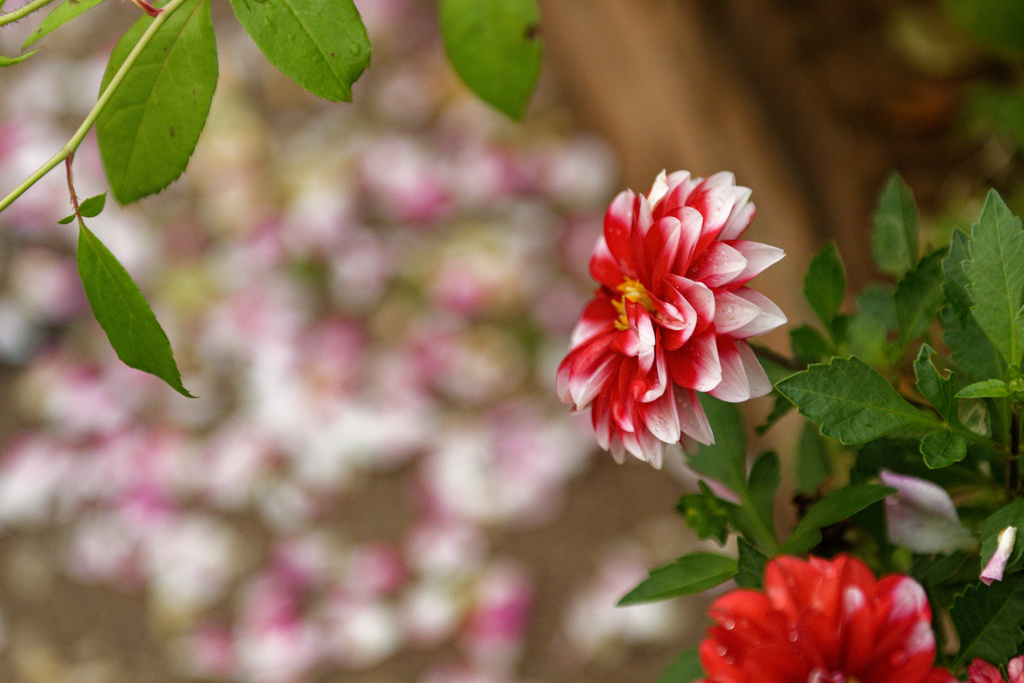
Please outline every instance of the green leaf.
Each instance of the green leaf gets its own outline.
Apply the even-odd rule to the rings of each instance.
[[[823,438],[812,423],[806,422],[802,431],[798,445],[796,466],[797,484],[796,489],[798,493],[808,494],[816,492],[818,488],[829,476],[829,469],[828,458]]]
[[[186,397],[193,397],[184,387],[167,337],[148,304],[126,270],[94,234],[82,224],[79,233],[77,257],[80,277],[93,314],[105,332],[118,357],[128,366],[155,375]]]
[[[1024,57],[1024,15],[1018,0],[943,0],[942,5],[952,22],[983,45],[1004,55],[1019,59]]]
[[[750,502],[754,512],[771,527],[774,516],[774,508],[775,494],[780,482],[780,469],[778,456],[773,452],[769,451],[762,454],[754,462],[751,468],[747,485]]]
[[[23,61],[37,52],[33,51],[33,52],[24,54],[17,57],[7,57],[3,55],[0,55],[0,67],[13,66]]]
[[[747,441],[745,425],[741,415],[736,405],[716,399],[706,394],[701,394],[700,399],[715,437],[715,444],[708,446],[702,445],[698,451],[687,456],[689,466],[698,473],[713,478],[735,492],[743,491],[746,481],[746,449]]]
[[[730,579],[737,572],[737,561],[729,557],[712,553],[698,552],[680,557],[674,562],[651,571],[648,578],[620,600],[618,606],[624,606],[699,593],[714,587]]]
[[[523,116],[540,74],[543,50],[538,31],[539,16],[535,0],[440,0],[438,8],[441,33],[449,60],[462,81],[482,99],[515,120]]]
[[[738,557],[738,569],[734,579],[738,587],[743,588],[758,589],[762,587],[763,581],[764,569],[769,557],[741,536],[737,539]]]
[[[993,379],[974,383],[964,388],[957,393],[958,398],[972,399],[979,398],[1001,398],[1009,396],[1009,387],[1004,381],[997,379]]]
[[[22,45],[22,50],[67,22],[102,2],[102,0],[66,0],[50,12],[37,27],[25,40]]]
[[[844,266],[835,244],[831,243],[812,259],[804,280],[803,291],[808,302],[826,328],[830,329],[833,320],[838,313],[846,294],[846,274]]]
[[[834,490],[827,494],[807,511],[783,546],[783,553],[798,554],[808,551],[821,541],[820,529],[842,521],[856,513],[881,500],[897,489],[875,484],[862,484],[850,485]]]
[[[684,518],[688,526],[694,530],[700,539],[714,538],[723,546],[731,530],[731,525],[737,506],[732,503],[722,500],[716,497],[704,481],[700,479],[699,483],[700,493],[683,495],[675,508]]]
[[[949,466],[964,459],[967,453],[967,442],[963,437],[948,430],[937,430],[923,437],[920,444],[920,451],[927,467],[937,469]]]
[[[857,299],[857,305],[864,313],[879,321],[887,331],[896,331],[898,326],[895,297],[895,290],[887,285],[876,284],[867,287]]]
[[[186,0],[163,24],[143,50],[97,119],[97,137],[104,170],[114,196],[122,203],[131,202],[164,189],[185,170],[206,121],[218,76],[216,45],[211,21],[209,0]],[[101,91],[107,86],[152,20],[144,16],[124,34],[113,50],[102,82]]]
[[[978,222],[973,228],[969,245],[970,259],[964,266],[969,282],[969,292],[974,304],[972,312],[979,325],[1009,366],[1019,366],[1024,352],[1024,311],[1021,306],[1024,295],[1024,237],[1020,219],[1014,216],[996,192],[990,191]]]
[[[976,321],[971,310],[973,304],[967,289],[968,281],[964,265],[969,258],[968,243],[970,238],[962,231],[958,229],[953,231],[948,255],[943,264],[943,268],[946,279],[943,289],[947,305],[942,312],[943,323],[947,327],[941,338],[951,349],[951,359],[958,369],[961,377],[967,380],[983,380],[1003,377],[1005,372],[1004,362]]]
[[[105,205],[106,192],[90,197],[80,203],[79,208],[79,214],[84,217],[91,218],[99,215],[102,211]]]
[[[764,423],[755,427],[755,432],[759,435],[763,435],[766,433],[793,408],[793,404],[787,399],[777,392],[773,392],[774,399],[772,408],[769,414],[765,419]]]
[[[872,249],[875,261],[881,271],[900,277],[913,268],[917,260],[918,247],[919,217],[914,198],[908,186],[897,173],[892,173],[880,197],[874,220],[874,229],[872,235]]]
[[[909,343],[925,333],[936,317],[943,302],[942,286],[944,279],[942,263],[948,253],[943,249],[932,253],[922,259],[901,278],[894,295],[899,333],[899,343],[901,348],[906,348]]]
[[[842,329],[838,331],[837,338],[843,340],[839,348],[844,352],[839,355],[854,355],[861,358],[871,365],[881,367],[887,367],[891,365],[891,361],[889,357],[891,345],[887,338],[887,331],[882,323],[873,316],[865,313],[859,313],[851,316],[841,316],[836,319],[837,327],[839,322],[843,321]]]
[[[370,63],[370,44],[358,11],[351,0],[231,0],[231,5],[238,20],[268,61],[303,88],[316,96],[332,101],[350,101],[352,86]]]
[[[923,344],[914,363],[914,368],[917,388],[948,424],[958,424],[957,417],[959,382],[954,374],[947,377],[942,377],[930,358],[935,351],[927,344]]]
[[[692,648],[682,652],[671,664],[658,680],[657,683],[693,683],[704,678],[705,674],[702,667],[697,648]]]
[[[950,613],[960,640],[960,649],[954,664],[954,668],[976,657],[991,662],[1004,662],[1016,655],[1018,646],[1024,639],[1024,633],[1021,629],[1021,616],[1024,612],[1024,573],[1018,572],[988,586],[979,583],[968,587],[963,594],[956,597]]]
[[[923,584],[939,584],[948,582],[956,576],[967,560],[967,553],[960,551],[948,554],[917,556],[910,571],[911,575]]]
[[[980,558],[980,564],[982,568],[988,563],[998,546],[998,538],[1000,533],[1010,525],[1018,528],[1018,537],[1014,545],[1014,549],[1007,564],[1008,569],[1015,565],[1024,555],[1024,509],[1024,499],[1018,498],[991,515],[978,527],[977,534],[981,541]]]
[[[821,433],[847,444],[862,443],[879,437],[896,429],[912,425],[938,426],[935,419],[913,407],[876,371],[856,357],[846,359],[833,359],[829,364],[817,364],[780,382],[776,388],[796,405],[801,414],[821,426]]]
[[[803,363],[809,363],[818,362],[832,355],[830,345],[817,330],[807,325],[803,325],[790,329],[790,341],[792,351],[796,360]]]

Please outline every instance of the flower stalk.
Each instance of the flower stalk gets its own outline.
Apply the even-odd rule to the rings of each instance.
[[[33,0],[33,1],[16,10],[9,13],[0,12],[0,27],[17,21],[37,10],[42,8],[54,0]]]
[[[171,0],[154,19],[101,94],[97,101],[70,140],[55,154],[6,196],[0,200],[0,211],[2,211],[50,171],[71,156],[77,149],[139,56],[162,25],[185,0]]]

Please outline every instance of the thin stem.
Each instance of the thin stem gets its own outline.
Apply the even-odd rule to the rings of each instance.
[[[67,157],[65,161],[67,183],[71,201],[75,214],[78,215],[80,210],[78,198],[73,186],[73,180],[72,165],[74,154],[72,151]]]
[[[1015,496],[1020,487],[1020,474],[1019,467],[1020,445],[1020,426],[1019,411],[1016,404],[1011,408],[1010,431],[1010,456],[1007,460],[1007,489],[1011,496]]]
[[[2,211],[47,173],[63,161],[77,149],[139,55],[148,44],[156,32],[167,19],[185,0],[171,0],[146,30],[102,93],[94,106],[73,136],[60,150],[9,194],[0,201],[0,211]]]
[[[766,347],[751,343],[750,346],[757,356],[795,372],[803,371],[807,369],[806,365],[788,357],[782,355]]]
[[[0,13],[0,27],[17,21],[31,13],[49,4],[52,0],[35,0],[17,10],[7,13]]]

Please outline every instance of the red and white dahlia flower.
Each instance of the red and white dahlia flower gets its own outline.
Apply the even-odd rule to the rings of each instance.
[[[646,196],[627,191],[616,196],[605,216],[603,229],[590,262],[590,274],[601,284],[573,332],[569,352],[557,371],[557,387],[560,398],[580,412],[590,408],[597,441],[621,463],[627,452],[660,468],[665,444],[693,440],[710,445],[714,438],[696,392],[706,392],[724,401],[739,402],[768,393],[772,386],[745,339],[768,332],[787,321],[777,305],[745,284],[784,255],[782,249],[739,239],[756,212],[748,188],[736,186],[733,174],[722,172],[705,179],[691,178],[688,172],[661,173]]]
[[[764,577],[764,592],[737,589],[716,599],[708,611],[716,623],[700,646],[700,659],[707,676],[704,683],[956,683],[956,679],[945,669],[933,667],[937,647],[931,625],[931,610],[923,587],[907,575],[889,575],[878,581],[868,567],[858,559],[842,555],[830,560],[814,557],[805,560],[784,556],[773,559],[767,564]]]
[[[985,661],[977,658],[972,661],[968,672],[969,678],[967,683],[1024,683],[1024,655],[1010,660],[1007,666],[1008,682],[1000,673],[999,669]]]

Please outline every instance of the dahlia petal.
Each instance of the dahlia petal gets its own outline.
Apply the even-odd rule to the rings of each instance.
[[[662,393],[660,397],[650,402],[638,404],[638,409],[648,431],[661,441],[665,443],[677,443],[681,433],[674,392],[670,390]]]
[[[626,452],[641,460],[646,460],[643,454],[643,451],[639,442],[637,433],[631,430],[619,430],[618,436]]]
[[[795,656],[793,648],[788,645],[779,645],[773,644],[759,646],[750,654],[756,654],[756,658],[749,656],[742,661],[743,679],[737,679],[737,683],[749,681],[761,681],[775,683],[793,681],[806,681],[809,673],[807,665],[800,658]]]
[[[667,366],[667,360],[664,353],[659,350],[656,355],[655,373],[648,373],[646,377],[641,380],[644,386],[644,390],[640,393],[634,394],[634,398],[643,403],[648,403],[657,399],[663,395],[669,387],[670,376]]]
[[[715,290],[714,294],[715,300],[715,312],[714,321],[716,332],[720,334],[727,334],[742,327],[756,318],[762,313],[762,309],[747,299],[724,290]]]
[[[750,224],[756,212],[755,204],[748,202],[752,192],[747,188],[738,188],[746,191],[745,194],[737,194],[736,202],[726,222],[718,236],[719,240],[733,240],[739,238]]]
[[[971,663],[968,670],[969,678],[969,683],[1005,683],[1000,671],[993,665],[976,657]]]
[[[665,276],[674,265],[678,250],[681,233],[681,222],[676,218],[671,216],[657,220],[652,226],[645,239],[645,261],[654,264],[651,272],[650,291],[656,296],[660,296],[663,281]]]
[[[685,342],[697,324],[697,313],[691,304],[683,297],[676,292],[671,291],[671,303],[657,298],[652,299],[655,316],[659,325],[662,329],[683,333],[683,338],[675,348]]]
[[[704,218],[701,235],[697,247],[698,252],[706,247],[719,236],[730,216],[736,203],[749,196],[749,190],[745,188],[738,188],[734,186],[711,186],[706,183],[715,177],[713,176],[696,189],[687,201],[687,205],[697,209]]]
[[[773,388],[771,382],[757,358],[753,350],[747,342],[740,340],[735,340],[735,344],[740,355],[749,388],[750,398],[758,398],[771,392]]]
[[[1019,656],[1009,661],[1007,668],[1009,679],[1009,683],[1024,683],[1024,656]]]
[[[745,287],[742,287],[731,292],[737,296],[744,299],[760,309],[760,313],[748,323],[729,332],[729,336],[735,339],[743,339],[764,334],[786,323],[787,318],[781,309],[768,298],[756,291]]]
[[[697,313],[697,321],[695,327],[695,332],[703,332],[712,324],[715,314],[715,301],[713,292],[706,284],[689,280],[685,278],[679,278],[679,288],[681,292]]]
[[[631,357],[636,357],[640,351],[641,343],[639,333],[633,326],[628,329],[621,331],[616,331],[613,342],[610,348],[614,351],[624,356]]]
[[[714,436],[705,412],[695,391],[678,388],[674,391],[677,404],[677,411],[681,432],[690,438],[705,445],[712,445],[714,441]]]
[[[634,217],[630,237],[630,244],[631,262],[636,272],[636,277],[643,283],[651,283],[651,265],[644,255],[644,248],[645,240],[654,223],[649,203],[644,195],[636,195],[633,208]]]
[[[719,355],[719,351],[714,332],[710,330],[692,336],[685,345],[676,350],[666,354],[673,380],[682,387],[699,391],[709,391],[722,383],[723,369]]]
[[[647,194],[648,202],[654,208],[660,200],[668,194],[670,187],[667,181],[666,171],[663,169],[656,177],[651,189]]]
[[[635,327],[639,344],[637,354],[640,373],[647,374],[653,366],[655,359],[657,338],[650,315],[641,306],[634,304],[635,323],[630,321]]]
[[[620,438],[617,438],[611,442],[610,451],[615,461],[620,465],[625,463],[627,452],[625,447]]]
[[[751,389],[740,353],[735,342],[726,337],[718,337],[716,340],[722,375],[720,383],[707,392],[714,397],[727,402],[738,403],[748,400],[751,396]]]
[[[699,183],[701,179],[692,179],[689,173],[684,171],[677,171],[667,176],[666,180],[669,187],[667,194],[656,204],[652,202],[652,210],[657,218],[672,215],[679,217],[680,210],[684,207],[689,196]]]
[[[582,409],[589,405],[600,392],[604,389],[606,384],[618,366],[615,356],[610,355],[600,363],[585,373],[579,373],[569,377],[569,392],[573,403],[578,409]]]
[[[602,361],[603,356],[607,354],[609,348],[617,333],[612,333],[592,339],[569,352],[559,366],[556,377],[556,390],[561,400],[566,403],[572,403],[570,385],[573,378],[582,374],[587,374],[593,368]]]
[[[697,210],[687,206],[682,206],[677,209],[670,211],[668,215],[675,217],[680,223],[680,239],[675,262],[672,267],[672,272],[681,275],[687,273],[695,256],[697,247],[703,228],[704,218]]]
[[[781,249],[773,246],[745,240],[730,240],[726,242],[720,235],[719,239],[735,249],[747,259],[748,263],[746,267],[730,284],[734,286],[744,284],[784,257],[786,253]]]
[[[642,428],[636,432],[639,453],[635,454],[640,459],[647,462],[653,467],[660,470],[662,466],[665,444],[650,431]]]
[[[632,191],[626,190],[618,194],[613,200],[604,218],[603,229],[603,234],[610,252],[620,266],[631,263],[631,252],[630,248],[632,227],[634,219],[634,210],[635,196]]]
[[[731,282],[747,267],[747,261],[739,251],[721,242],[713,242],[694,260],[687,275],[692,279],[702,282],[709,287],[721,287]]]
[[[595,433],[595,437],[600,447],[604,450],[608,450],[612,441],[612,425],[611,408],[609,398],[609,394],[606,392],[598,394],[594,399],[591,408],[592,416],[592,423]]]
[[[584,310],[571,336],[570,349],[574,349],[587,340],[615,331],[614,323],[617,318],[618,313],[607,296],[599,294],[596,298],[590,301]]]
[[[622,265],[611,252],[606,237],[602,234],[597,240],[589,265],[589,271],[593,279],[611,289],[613,289],[621,283],[626,276],[633,274],[631,267],[628,273],[624,273]]]

